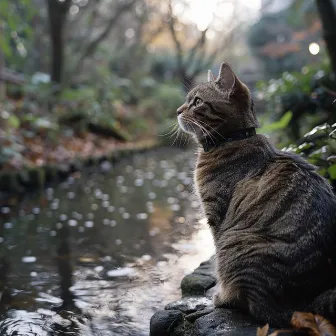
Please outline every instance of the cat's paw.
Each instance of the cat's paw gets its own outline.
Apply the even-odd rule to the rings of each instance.
[[[226,305],[226,304],[222,299],[220,293],[216,293],[215,295],[214,293],[213,299],[213,303],[215,307],[222,307]]]
[[[233,309],[235,308],[235,304],[232,302],[228,302],[224,300],[223,299],[220,293],[216,293],[215,295],[214,293],[213,300],[212,298],[214,306],[217,308],[221,307],[222,308]]]

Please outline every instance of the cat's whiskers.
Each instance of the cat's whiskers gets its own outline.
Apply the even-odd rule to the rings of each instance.
[[[167,136],[170,138],[171,138],[176,135],[179,131],[179,128],[177,124],[176,127],[173,131],[171,135]]]
[[[190,118],[183,118],[184,120],[188,122],[188,121],[193,124],[200,128],[200,129],[202,132],[202,133],[205,137],[206,143],[207,141],[206,135],[209,136],[210,140],[215,144],[214,138],[213,137],[208,131],[206,128],[196,121]]]
[[[170,147],[174,147],[173,146],[175,143],[178,137],[180,130],[180,128],[177,128],[177,131],[174,133],[176,136],[173,142]]]
[[[171,125],[167,127],[169,128],[173,128],[172,130],[164,134],[159,134],[159,136],[168,136],[170,137],[175,134],[175,133],[178,129],[178,123],[176,122]]]
[[[204,124],[219,135],[221,137],[224,139],[225,139],[225,137],[209,125],[208,124],[204,122],[199,120],[198,122],[202,122]]]
[[[196,121],[191,119],[189,120],[197,126],[200,127],[201,130],[204,130],[203,134],[206,135],[208,135],[210,139],[211,139],[214,144],[215,144],[214,138],[215,139],[207,129],[198,122],[200,121]]]

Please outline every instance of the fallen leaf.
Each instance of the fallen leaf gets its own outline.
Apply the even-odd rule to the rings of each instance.
[[[293,330],[284,329],[282,330],[280,329],[273,332],[272,334],[268,335],[269,330],[269,326],[267,323],[264,327],[260,328],[258,326],[257,331],[257,335],[255,336],[276,336],[282,333],[285,333],[293,331]]]
[[[292,317],[291,322],[292,326],[298,330],[306,330],[310,336],[336,336],[336,330],[334,326],[326,319],[319,315],[314,315],[313,313],[309,313],[295,312]]]
[[[269,325],[267,323],[264,327],[260,328],[258,326],[257,331],[257,335],[255,336],[267,336],[268,334],[269,329]]]

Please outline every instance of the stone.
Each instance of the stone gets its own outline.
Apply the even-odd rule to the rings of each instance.
[[[196,320],[194,324],[194,328],[200,336],[225,335],[251,335],[255,336],[257,327],[260,326],[253,318],[237,310],[233,309],[229,309],[217,308],[211,313],[201,317]]]
[[[204,263],[206,264],[202,264],[192,273],[197,274],[205,275],[215,277],[214,266],[212,263]]]
[[[214,311],[214,309],[212,308],[208,308],[206,309],[197,311],[190,314],[185,317],[185,319],[189,321],[189,322],[193,322],[197,319]]]
[[[179,310],[184,313],[188,314],[213,306],[212,302],[213,301],[208,298],[204,297],[187,297],[185,298],[181,298],[183,299],[168,304],[165,308],[167,310]]]
[[[183,320],[183,314],[181,311],[177,310],[162,310],[164,311],[159,311],[155,313],[152,317],[150,321],[150,336],[167,336],[171,334],[174,328],[178,326]]]
[[[205,295],[205,292],[216,284],[216,279],[212,276],[200,274],[192,273],[193,274],[186,275],[183,279],[181,283],[182,296],[190,296]]]

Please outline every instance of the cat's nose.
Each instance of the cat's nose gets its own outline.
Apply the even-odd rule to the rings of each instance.
[[[177,109],[177,115],[179,115],[185,111],[187,109],[188,105],[186,103],[184,104]]]

